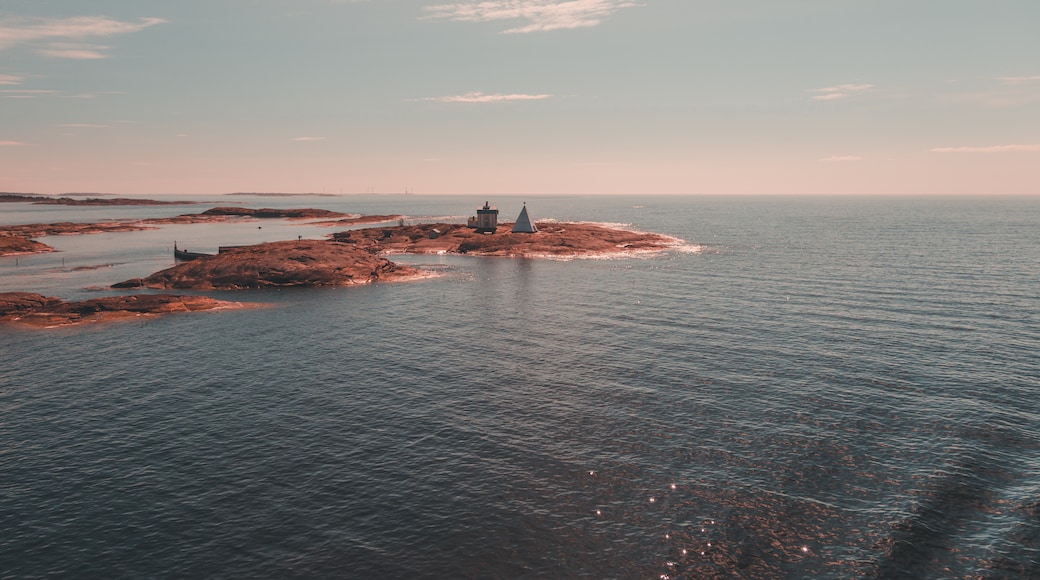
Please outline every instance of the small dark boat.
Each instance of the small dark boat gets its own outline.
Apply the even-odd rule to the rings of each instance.
[[[187,251],[178,248],[176,242],[174,244],[174,256],[176,260],[189,261],[204,257],[212,256],[214,254]]]

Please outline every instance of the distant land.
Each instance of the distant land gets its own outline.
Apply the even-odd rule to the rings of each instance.
[[[32,194],[0,193],[0,202],[24,202],[36,204],[43,204],[77,206],[154,206],[177,205],[195,205],[202,202],[188,201],[161,201],[148,199],[130,198],[103,198],[92,197],[84,199],[75,199],[64,196],[57,197]]]
[[[314,193],[290,193],[268,192],[235,192],[225,194],[223,195],[232,196],[248,196],[271,197],[311,196],[326,197],[339,197],[344,194]]]

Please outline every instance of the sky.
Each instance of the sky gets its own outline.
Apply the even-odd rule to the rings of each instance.
[[[468,194],[729,194],[1037,195],[1040,187],[1040,0],[79,0],[3,0],[0,4],[0,191],[142,195],[260,192]]]

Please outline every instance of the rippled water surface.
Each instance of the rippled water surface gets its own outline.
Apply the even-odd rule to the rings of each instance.
[[[494,199],[509,221],[526,201],[533,218],[611,222],[683,238],[690,246],[648,258],[568,261],[431,256],[393,258],[440,272],[432,281],[348,288],[210,293],[216,297],[269,304],[269,308],[192,314],[69,329],[0,328],[0,577],[125,577],[662,578],[1038,577],[1040,563],[1040,199],[661,198],[631,196]],[[61,252],[0,260],[0,291],[25,290],[76,299],[104,294],[103,286],[170,266],[172,241],[207,252],[222,244],[321,236],[330,229],[279,222],[175,226],[143,232],[43,238]],[[458,222],[484,202],[473,198],[402,196],[244,199],[252,207],[313,207]],[[103,211],[7,204],[1,223],[96,220]],[[107,217],[149,217],[197,211],[181,207],[111,210]]]

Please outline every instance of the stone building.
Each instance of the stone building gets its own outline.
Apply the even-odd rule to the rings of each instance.
[[[477,233],[494,233],[497,229],[497,219],[499,211],[498,209],[490,206],[488,202],[485,202],[484,206],[477,210],[477,215],[468,220],[469,227],[475,228]]]

